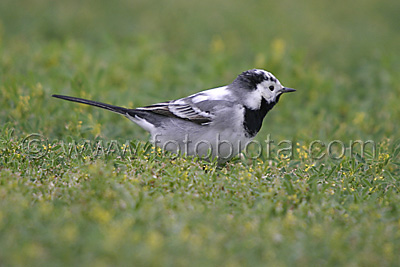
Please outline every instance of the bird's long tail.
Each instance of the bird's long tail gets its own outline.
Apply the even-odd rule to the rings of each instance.
[[[82,103],[83,104],[90,105],[102,108],[116,113],[126,115],[129,110],[129,109],[117,106],[107,104],[95,101],[79,98],[61,95],[52,95],[52,97],[53,97],[74,102]]]

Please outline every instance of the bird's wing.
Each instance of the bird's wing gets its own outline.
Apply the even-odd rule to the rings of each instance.
[[[186,120],[191,121],[198,124],[205,124],[211,122],[214,116],[210,109],[203,109],[199,107],[200,106],[192,102],[187,98],[177,100],[160,103],[140,108],[136,108],[135,110],[140,111],[145,111],[165,116],[169,117],[173,117]]]
[[[222,106],[222,108],[227,105],[231,105],[228,99],[230,99],[229,92],[225,87],[221,87],[200,92],[190,96],[181,99],[155,104],[141,108],[136,108],[135,111],[145,111],[170,117],[173,117],[190,121],[198,124],[205,125],[211,122],[218,111],[218,106]]]

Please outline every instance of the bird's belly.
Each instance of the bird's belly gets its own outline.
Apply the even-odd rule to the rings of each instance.
[[[218,157],[218,161],[226,161],[235,156],[246,147],[247,143],[253,139],[246,137],[245,133],[234,132],[230,129],[212,132],[194,133],[176,132],[173,136],[159,133],[152,136],[152,143],[158,147],[171,152],[189,156],[197,156],[205,158],[213,158]]]

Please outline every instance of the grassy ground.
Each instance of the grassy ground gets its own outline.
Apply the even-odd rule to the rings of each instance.
[[[302,1],[188,1],[178,0],[166,2],[154,1],[20,1],[2,0],[0,7],[0,265],[179,265],[336,265],[395,266],[400,262],[400,196],[399,123],[400,66],[398,1],[338,1],[329,4],[314,0]],[[146,105],[229,83],[241,72],[255,67],[270,70],[287,86],[299,89],[297,93],[285,96],[267,117],[257,139],[262,142],[269,136],[275,141],[270,156],[265,149],[260,159],[237,158],[221,167],[193,159],[178,158],[153,149],[147,142],[147,134],[124,118],[108,112],[51,98],[53,93],[73,95],[130,107]],[[346,146],[345,158],[314,160],[307,147],[315,139],[326,144],[319,153],[326,153],[328,143],[337,139]],[[359,148],[350,155],[350,142],[356,140],[375,142],[376,152],[370,145],[362,156]],[[287,160],[278,152],[281,139],[293,142],[293,156]],[[332,147],[334,157],[340,154],[340,142]]]

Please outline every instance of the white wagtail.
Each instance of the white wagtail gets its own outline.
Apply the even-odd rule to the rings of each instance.
[[[263,119],[279,100],[282,94],[296,90],[284,87],[274,75],[264,70],[258,69],[252,69],[242,73],[229,85],[203,91],[180,99],[154,104],[149,106],[132,109],[125,108],[84,99],[60,95],[53,95],[53,97],[103,108],[123,115],[140,126],[151,134],[151,142],[155,145],[169,151],[181,153],[180,154],[211,158],[217,157],[219,162],[223,162],[238,154],[256,135],[261,128]]]

